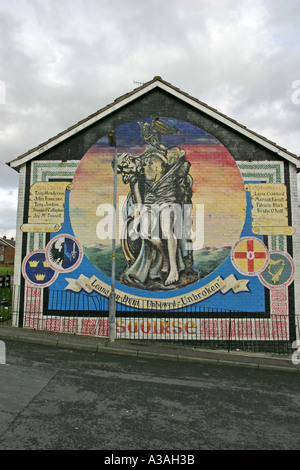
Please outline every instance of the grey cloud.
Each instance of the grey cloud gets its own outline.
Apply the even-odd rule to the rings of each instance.
[[[5,166],[6,162],[55,135],[136,87],[135,81],[147,81],[159,74],[164,79],[293,152],[298,153],[300,136],[299,121],[300,105],[295,105],[291,99],[293,81],[299,79],[298,62],[300,47],[298,22],[300,7],[299,0],[288,0],[283,3],[278,0],[188,0],[184,2],[177,0],[151,0],[144,2],[136,0],[29,0],[0,1],[0,61],[2,65],[0,79],[6,84],[6,104],[0,104],[1,188],[17,187],[17,174]]]

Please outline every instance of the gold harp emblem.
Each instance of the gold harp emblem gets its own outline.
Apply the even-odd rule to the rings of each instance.
[[[279,283],[280,277],[285,267],[285,261],[284,259],[280,259],[276,261],[271,259],[270,260],[267,270],[271,277],[273,284]],[[273,269],[273,273],[271,269],[272,267],[276,267],[274,268]]]

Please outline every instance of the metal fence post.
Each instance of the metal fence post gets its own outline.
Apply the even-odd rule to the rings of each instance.
[[[228,345],[228,352],[230,352],[231,348],[231,309],[229,312],[229,330]]]

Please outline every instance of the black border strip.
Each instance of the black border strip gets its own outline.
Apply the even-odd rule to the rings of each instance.
[[[295,286],[294,281],[288,286],[288,297],[289,319],[289,324],[290,340],[293,341],[296,339],[295,310]],[[287,195],[288,221],[288,226],[293,226],[291,203],[292,203],[291,199],[290,174],[290,163],[286,161],[284,163],[284,180],[286,187],[287,191]],[[292,236],[287,236],[287,251],[289,255],[293,258],[293,243]]]
[[[27,232],[22,232],[23,234],[22,238],[21,261],[20,268],[21,272],[20,287],[20,298],[19,311],[18,326],[23,329],[23,323],[25,311],[25,280],[22,273],[22,267],[23,261],[26,256],[27,252],[27,246],[28,236]],[[25,186],[24,190],[23,213],[23,224],[28,223],[29,205],[29,201],[31,181],[31,163],[27,161],[25,168]]]

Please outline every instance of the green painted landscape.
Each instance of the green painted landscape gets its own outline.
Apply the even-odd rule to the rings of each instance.
[[[84,253],[94,266],[98,269],[104,274],[111,277],[112,261],[112,249],[100,249],[96,246],[84,247]],[[117,247],[115,254],[115,272],[116,280],[120,280],[120,278],[127,266],[121,247]]]
[[[228,257],[230,253],[230,247],[223,247],[221,248],[205,248],[194,253],[194,269],[199,272],[199,278],[202,279],[218,268]],[[111,275],[112,253],[111,249],[101,249],[96,245],[85,247],[84,252],[87,257],[97,269],[98,269],[104,274],[110,277]],[[127,266],[121,247],[117,247],[116,250],[115,266],[116,272],[116,280],[119,281],[122,274]]]
[[[221,247],[223,248],[209,249],[202,249],[194,253],[194,267],[199,273],[200,279],[204,278],[214,271],[223,264],[230,254],[231,248],[227,247]]]

